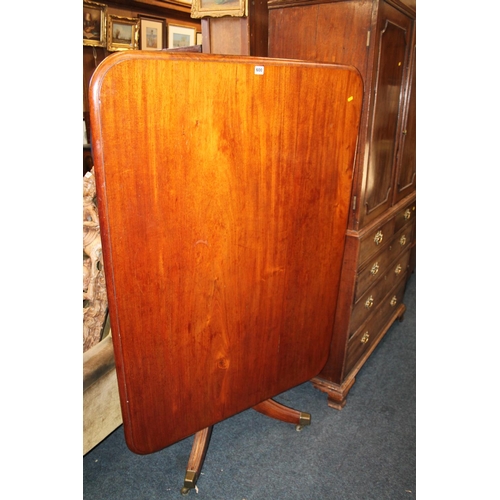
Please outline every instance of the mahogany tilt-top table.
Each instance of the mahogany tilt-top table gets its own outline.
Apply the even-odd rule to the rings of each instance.
[[[92,143],[111,327],[125,436],[128,447],[137,454],[153,453],[195,433],[195,438],[182,492],[194,487],[206,453],[212,426],[248,408],[296,425],[308,425],[311,416],[273,401],[273,397],[316,376],[325,364],[331,341],[349,206],[352,174],[363,91],[361,77],[353,67],[287,60],[185,53],[127,51],[108,56],[95,71],[90,87]]]

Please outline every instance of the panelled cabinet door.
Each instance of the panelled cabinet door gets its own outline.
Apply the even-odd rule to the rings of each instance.
[[[381,1],[376,38],[375,42],[374,75],[374,84],[371,99],[373,103],[369,137],[370,149],[366,158],[366,173],[363,184],[363,206],[361,212],[361,225],[365,225],[380,215],[391,206],[394,195],[393,182],[394,184],[398,132],[403,109],[403,99],[405,71],[410,54],[411,34],[411,19],[386,3]]]
[[[413,44],[413,52],[409,84],[409,88],[407,92],[408,99],[406,119],[402,127],[398,158],[398,169],[396,179],[395,203],[401,200],[416,189],[416,157],[415,153],[416,149],[416,71],[415,44]]]

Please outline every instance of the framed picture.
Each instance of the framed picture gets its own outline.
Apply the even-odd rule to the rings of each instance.
[[[170,8],[172,4],[178,4],[182,5],[187,6],[192,4],[192,0],[156,0],[156,1],[161,3],[170,4],[165,6]]]
[[[107,5],[99,3],[84,0],[83,5],[83,45],[91,46],[106,47],[106,31],[107,9]]]
[[[138,49],[139,27],[139,18],[131,18],[114,15],[108,15],[107,24],[107,51],[117,51],[133,49]]]
[[[202,33],[200,32],[196,32],[196,45],[202,45]]]
[[[140,17],[140,50],[161,50],[165,48],[166,42],[166,21],[161,19],[144,18]]]
[[[196,29],[190,27],[168,24],[168,43],[167,48],[176,48],[183,47],[194,46],[195,44]]]
[[[247,15],[246,9],[247,7],[247,0],[226,0],[224,3],[219,0],[192,0],[191,17],[194,18],[201,18],[206,16],[215,17],[229,16],[240,17]]]

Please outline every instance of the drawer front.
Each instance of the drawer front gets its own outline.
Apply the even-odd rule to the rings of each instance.
[[[395,219],[391,217],[391,219],[362,237],[360,243],[358,262],[360,266],[364,264],[366,260],[373,256],[383,246],[392,238],[394,231]]]
[[[414,240],[414,223],[412,223],[404,227],[397,232],[394,237],[390,244],[386,250],[389,261],[397,260],[399,255],[403,252],[411,247]]]
[[[408,264],[409,254],[404,248],[410,249],[413,234],[413,230],[408,233],[408,240],[403,246],[403,250],[401,247],[400,238],[396,236],[390,246],[374,256],[365,268],[358,274],[354,302],[357,303],[361,296],[380,279],[387,274],[389,274],[397,269],[396,274],[401,274],[405,271]]]
[[[401,278],[402,274],[406,274],[406,267],[403,273],[390,272],[377,282],[374,287],[370,288],[360,299],[355,305],[352,312],[349,328],[350,334],[352,334],[360,327],[363,322],[367,321],[370,315],[373,314],[376,309],[380,307],[382,302],[386,296]]]
[[[416,200],[414,200],[410,203],[409,203],[403,208],[396,213],[394,218],[395,220],[395,226],[394,231],[396,232],[404,226],[409,223],[414,221],[416,217]]]
[[[361,326],[349,340],[348,344],[344,377],[354,368],[362,356],[371,348],[373,344],[379,337],[387,322],[396,309],[403,301],[406,279],[406,275],[383,300],[381,305],[371,316],[368,321]]]

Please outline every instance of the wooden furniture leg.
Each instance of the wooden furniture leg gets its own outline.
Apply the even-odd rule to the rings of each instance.
[[[277,402],[272,399],[268,399],[253,407],[253,409],[269,417],[288,423],[296,424],[296,430],[299,431],[305,426],[310,425],[311,421],[311,415],[308,413],[302,412],[288,407]]]
[[[209,426],[195,434],[194,440],[187,467],[184,481],[184,485],[181,490],[181,494],[186,495],[190,490],[195,488],[197,481],[199,477],[208,448],[213,428],[213,426]],[[296,425],[296,430],[299,431],[305,426],[310,425],[311,421],[311,415],[307,413],[290,408],[271,399],[268,399],[253,407],[253,409],[267,416],[284,422],[291,423]]]
[[[199,477],[208,448],[213,428],[213,426],[209,426],[195,434],[194,440],[187,467],[184,481],[184,485],[181,490],[181,494],[186,495],[190,490],[195,488],[197,481]],[[253,407],[253,409],[267,416],[284,422],[291,423],[296,425],[296,430],[299,431],[305,426],[310,425],[311,421],[311,415],[288,407],[271,399],[268,399]]]
[[[211,435],[212,434],[213,426],[209,426],[195,434],[194,440],[187,466],[184,482],[184,485],[180,493],[184,495],[188,494],[191,489],[195,488],[197,480],[198,480],[208,448]]]

